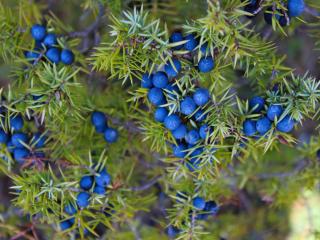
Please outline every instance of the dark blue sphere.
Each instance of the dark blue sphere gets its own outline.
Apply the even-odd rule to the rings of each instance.
[[[253,136],[256,132],[257,131],[256,126],[256,122],[252,120],[245,120],[243,124],[243,131],[246,136]]]
[[[180,117],[176,114],[172,114],[170,115],[169,115],[165,118],[164,123],[165,127],[168,129],[172,131],[176,129],[180,126],[181,122],[181,121]]]
[[[288,0],[288,8],[289,16],[292,17],[296,17],[300,16],[303,12],[305,8],[305,5],[304,0]]]
[[[14,133],[11,138],[12,144],[17,147],[20,148],[24,147],[25,146],[21,143],[27,144],[28,140],[28,136],[24,133],[18,132],[20,133]]]
[[[209,89],[202,88],[198,88],[193,95],[193,99],[195,103],[199,106],[203,106],[208,102],[210,98],[210,94],[208,90]]]
[[[28,149],[21,147],[17,148],[16,147],[13,151],[13,156],[16,161],[21,164],[22,164],[29,155],[30,153]]]
[[[57,44],[57,38],[55,34],[51,33],[50,33],[46,35],[43,41],[43,44],[48,47],[52,47]]]
[[[57,64],[60,62],[60,50],[57,48],[53,47],[53,48],[48,49],[45,55],[46,55],[46,56],[50,62]]]
[[[11,138],[7,143],[7,149],[10,153],[14,153],[13,152],[15,148],[15,146],[13,144]]]
[[[217,214],[217,213],[219,209],[219,207],[215,201],[207,201],[205,205],[204,211],[208,213],[209,214],[213,215]]]
[[[181,231],[177,228],[171,225],[167,227],[166,232],[170,239],[171,238],[175,238],[180,232]]]
[[[202,53],[203,54],[207,54],[209,51],[210,50],[208,46],[208,42],[206,42],[202,44],[200,48],[200,50]]]
[[[26,51],[25,53],[25,57],[28,59],[33,60],[38,59],[40,57],[40,53],[35,51],[33,51],[29,50],[31,51]]]
[[[117,141],[118,137],[118,131],[116,129],[112,128],[107,128],[104,133],[104,139],[109,143],[113,143]]]
[[[199,134],[201,138],[202,139],[206,139],[208,135],[210,135],[212,132],[211,128],[206,124],[205,124],[201,126],[199,130]]]
[[[43,26],[39,24],[34,24],[31,29],[31,34],[34,39],[38,41],[39,41],[43,40],[46,35],[46,28]]]
[[[154,117],[157,122],[161,122],[161,124],[168,115],[168,111],[167,109],[163,107],[160,107],[156,109],[154,113]]]
[[[71,65],[74,61],[75,57],[72,51],[67,49],[63,49],[60,54],[60,59],[63,64],[67,65]]]
[[[149,89],[153,87],[152,78],[153,78],[153,74],[149,75],[150,74],[146,73],[142,75],[141,86],[143,88],[147,88]]]
[[[0,144],[6,144],[8,142],[9,138],[7,134],[2,130],[0,130]]]
[[[73,225],[71,221],[67,220],[63,220],[65,221],[60,222],[60,230],[63,231],[64,231],[72,227],[72,225]]]
[[[23,126],[24,122],[21,114],[16,115],[12,116],[10,118],[10,126],[12,130],[17,131],[23,128]]]
[[[159,72],[154,73],[152,78],[152,82],[155,87],[160,88],[165,88],[167,86],[168,82],[168,77],[166,73],[161,71],[157,71]]]
[[[194,117],[197,122],[201,122],[206,119],[207,115],[208,114],[205,114],[200,108],[194,115]]]
[[[185,138],[186,142],[193,145],[197,143],[199,141],[200,137],[198,131],[194,129],[191,130],[187,133]]]
[[[76,214],[77,210],[70,202],[69,204],[64,207],[64,212],[68,214],[68,215],[72,215]]]
[[[254,109],[253,113],[259,113],[264,107],[265,101],[262,97],[258,96],[254,96],[256,97],[251,98],[249,102],[249,106],[252,111]]]
[[[89,198],[90,200],[90,194],[86,192],[80,192],[77,196],[77,200],[76,200],[78,205],[80,208],[84,208],[88,206],[90,203]]]
[[[173,137],[178,140],[180,140],[184,138],[187,133],[187,128],[184,124],[180,124],[180,126],[174,130],[172,132]]]
[[[189,40],[184,44],[184,48],[188,51],[192,51],[196,48],[198,44],[198,40],[197,40],[195,35],[193,34],[188,34],[185,38],[185,40]]]
[[[91,121],[93,125],[97,127],[98,126],[106,126],[106,121],[107,121],[106,117],[104,113],[99,111],[94,111],[91,116]]]
[[[157,106],[161,105],[165,103],[165,97],[161,89],[159,88],[152,88],[149,90],[148,97],[149,101],[154,105]]]
[[[214,64],[214,59],[210,56],[205,56],[207,57],[202,57],[199,62],[198,65],[199,71],[203,73],[205,73],[209,72],[214,69],[215,63]]]
[[[91,189],[94,180],[92,176],[83,176],[80,181],[80,186],[83,190],[87,190]]]
[[[316,154],[318,159],[320,159],[320,150],[319,148]]]
[[[32,141],[31,145],[32,144],[33,145],[34,143],[36,148],[40,148],[44,147],[45,143],[47,139],[45,135],[42,133],[38,132],[34,134]]]
[[[199,210],[203,210],[205,207],[206,201],[201,197],[195,197],[192,202],[192,203],[194,207],[195,208]]]
[[[95,181],[96,185],[100,186],[101,187],[107,187],[111,182],[111,176],[108,174],[106,169],[105,169],[101,171],[95,176]]]
[[[184,40],[183,37],[182,33],[180,32],[173,32],[170,37],[169,40],[170,43],[175,43],[180,42]],[[180,44],[180,45],[173,47],[173,49],[177,50],[181,50],[183,48],[183,44]]]
[[[197,107],[195,102],[192,97],[187,96],[189,97],[185,97],[185,99],[181,101],[180,105],[180,109],[181,113],[183,113],[185,115],[190,115],[195,111]]]
[[[103,187],[96,185],[93,190],[93,192],[99,195],[105,195],[106,191],[105,187]]]
[[[178,158],[184,158],[186,156],[187,152],[186,153],[187,148],[185,144],[179,143],[181,144],[175,145],[173,145],[173,155]]]
[[[165,71],[169,78],[170,77],[174,77],[178,76],[178,75],[181,70],[181,62],[177,59],[172,59],[172,64],[169,60],[167,63],[164,68],[165,68]]]
[[[295,122],[291,117],[287,115],[288,116],[285,116],[282,120],[277,123],[276,128],[278,131],[282,132],[287,133],[293,130]]]
[[[266,117],[263,117],[259,118],[256,122],[256,127],[257,131],[261,134],[264,134],[268,132],[271,128],[271,120],[270,122],[269,118]]]
[[[272,121],[276,120],[274,119],[277,118],[278,120],[283,112],[283,109],[281,105],[277,105],[273,104],[274,105],[270,105],[267,111],[267,117]]]

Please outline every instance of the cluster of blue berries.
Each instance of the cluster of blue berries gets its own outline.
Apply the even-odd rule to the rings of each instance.
[[[179,90],[174,84],[169,82],[165,72],[157,72],[152,75],[146,74],[143,75],[142,86],[146,87],[145,82],[149,82],[148,88],[149,86],[148,98],[151,103],[157,107],[154,113],[154,117],[157,122],[163,123],[166,128],[171,131],[173,137],[177,140],[178,144],[173,146],[174,157],[183,158],[188,154],[188,149],[190,149],[206,139],[211,128],[203,122],[206,118],[204,108],[210,100],[210,95],[208,90],[204,88],[197,88],[193,94],[193,95],[184,97],[180,102],[180,113],[177,112],[169,114],[170,110],[165,107],[160,106],[166,104],[166,97],[172,97],[172,93],[166,93],[170,90],[177,93]],[[190,154],[191,160],[187,163],[187,167],[192,171],[198,168],[200,161],[197,157],[199,155],[203,152],[203,148],[197,148]],[[187,123],[192,118],[197,122],[200,127],[198,128],[193,127],[188,130]],[[159,75],[164,76],[164,78],[159,79]]]
[[[75,221],[74,215],[77,213],[78,209],[82,209],[87,207],[90,203],[91,194],[93,193],[99,195],[106,195],[107,186],[111,184],[111,177],[108,172],[106,168],[102,170],[94,176],[93,175],[83,176],[80,181],[80,187],[82,191],[78,193],[76,201],[76,206],[70,203],[64,207],[64,212],[72,217],[64,221],[60,222],[60,229],[63,231],[72,227]]]
[[[117,141],[119,135],[117,130],[108,126],[107,121],[107,119],[104,113],[103,112],[95,111],[94,111],[91,116],[91,121],[94,126],[97,133],[103,133],[104,135],[104,139],[109,143],[113,143]]]
[[[196,214],[195,219],[198,220],[206,220],[211,216],[216,216],[219,210],[219,207],[215,201],[207,201],[206,202],[204,198],[198,196],[192,199],[193,211],[190,211],[190,217],[192,217],[193,212]],[[182,231],[176,227],[172,225],[170,225],[166,230],[167,234],[170,238],[174,238]],[[179,199],[181,199],[186,200],[187,198],[185,194],[177,193],[178,200]]]
[[[61,62],[66,65],[71,65],[74,61],[74,55],[72,51],[68,49],[60,49],[57,40],[57,36],[53,33],[47,33],[46,27],[38,24],[34,24],[31,29],[31,34],[36,43],[35,49],[26,52],[25,55],[27,59],[33,60],[42,58],[42,53],[40,52],[45,52],[46,58],[51,62],[57,64]]]
[[[293,17],[297,17],[301,15],[305,9],[305,5],[304,0],[288,0],[287,3],[287,13],[282,9],[273,9],[273,7],[268,7],[266,11],[264,13],[264,18],[267,24],[272,24],[272,20],[273,16],[274,16],[281,26],[287,26],[289,23],[289,19]],[[258,12],[257,12],[260,7],[260,1],[256,0],[251,0],[245,7],[245,11],[249,12],[250,13],[255,15],[253,16],[249,16],[250,18],[255,16]],[[274,13],[274,10],[278,11],[276,12],[278,13]]]
[[[173,145],[173,153],[176,158],[184,158],[189,154],[191,159],[185,163],[189,170],[192,171],[199,168],[201,161],[198,157],[203,151],[203,147],[195,148],[193,147],[205,140],[211,131],[210,127],[203,122],[206,118],[205,108],[210,100],[210,94],[207,88],[197,88],[193,93],[186,96],[180,101],[180,111],[171,111],[172,106],[169,104],[165,107],[167,100],[172,99],[178,100],[179,88],[177,87],[175,78],[181,73],[182,68],[181,63],[176,57],[171,60],[164,67],[163,71],[158,71],[152,74],[147,73],[142,76],[141,87],[149,89],[147,97],[152,104],[157,107],[154,113],[154,117],[157,122],[163,123],[165,127],[169,130],[177,141],[178,145]],[[178,51],[183,48],[192,51],[198,46],[198,42],[194,35],[190,34],[184,38],[181,33],[175,32],[170,36],[170,42],[178,42],[187,39],[188,41],[183,45],[175,47]],[[207,72],[212,70],[214,66],[213,58],[209,57],[203,57],[200,61],[198,67],[201,72]],[[193,126],[189,128],[188,123],[192,118],[198,125],[198,127]]]
[[[198,63],[197,62],[198,67],[197,67],[200,72],[205,73],[212,71],[214,68],[215,64],[213,56],[208,55],[208,50],[207,43],[203,44],[201,47],[199,45],[199,41],[197,37],[193,34],[188,34],[188,35],[184,37],[181,32],[173,32],[169,39],[170,44],[171,43],[176,43],[184,41],[186,41],[186,43],[176,46],[172,49],[177,50],[185,50],[192,54],[192,53],[196,53],[198,52],[196,50],[200,47],[200,51],[201,51],[203,56],[200,59]],[[173,65],[169,63],[165,66],[168,77],[176,77],[181,68],[181,63],[176,59],[173,60],[174,66]]]
[[[260,136],[264,135],[271,129],[273,124],[276,122],[275,126],[277,130],[284,133],[288,133],[292,131],[294,127],[295,122],[289,115],[283,116],[283,107],[279,104],[270,104],[267,108],[263,97],[258,96],[254,96],[249,102],[249,106],[252,112],[256,114],[262,114],[257,120],[248,119],[243,122],[243,131],[246,136],[250,137],[255,135]],[[261,112],[265,109],[265,113]]]
[[[46,135],[40,132],[32,134],[32,137],[29,137],[29,135],[21,131],[24,125],[24,121],[21,114],[15,114],[10,117],[9,120],[10,131],[6,131],[3,129],[0,130],[0,143],[6,146],[7,150],[12,156],[19,164],[23,164],[26,159],[41,159],[45,158],[45,153],[39,149],[44,147],[47,139]],[[2,124],[3,126],[6,124]]]

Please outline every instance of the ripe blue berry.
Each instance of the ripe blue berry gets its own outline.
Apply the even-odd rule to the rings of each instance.
[[[22,129],[24,122],[22,117],[21,114],[17,114],[19,115],[11,116],[10,119],[10,126],[12,130],[16,131]]]
[[[288,6],[289,16],[292,17],[297,17],[301,15],[303,13],[305,6],[304,0],[288,0]]]
[[[7,134],[2,130],[0,130],[0,144],[4,144],[7,143],[7,142],[9,138]]]
[[[28,136],[24,133],[16,133],[12,135],[11,140],[13,145],[19,148],[24,147],[24,145],[22,143],[26,144],[28,140]]]
[[[153,105],[158,106],[165,103],[165,97],[161,89],[159,88],[152,88],[149,90],[148,97],[149,100]]]
[[[276,117],[278,120],[283,112],[283,109],[281,105],[270,105],[267,111],[267,117],[272,121],[276,120],[275,119]]]
[[[199,106],[203,106],[208,102],[210,98],[210,94],[208,90],[204,88],[198,88],[193,95],[193,99],[195,103]]]
[[[12,142],[12,140],[9,140],[7,143],[7,148],[10,153],[13,153],[15,147]]]
[[[207,117],[207,113],[206,115],[200,108],[194,115],[195,120],[198,122],[202,122]]]
[[[168,77],[165,72],[159,71],[154,74],[153,73],[152,81],[153,85],[158,88],[165,88],[167,86],[168,82]]]
[[[197,158],[194,158],[190,159],[190,160],[186,162],[186,166],[187,166],[190,172],[192,172],[199,169],[200,167],[201,160]]]
[[[29,156],[30,153],[28,149],[21,147],[19,148],[15,148],[13,151],[13,155],[15,160],[19,163],[23,163],[25,159]]]
[[[199,71],[203,73],[206,73],[211,71],[212,70],[213,70],[215,63],[214,64],[214,59],[210,56],[205,56],[207,57],[202,57],[199,62],[198,65]]]
[[[185,114],[186,115],[190,115],[195,111],[197,107],[195,101],[190,97],[186,97],[185,99],[181,101],[180,105],[180,109],[181,113]]]
[[[100,172],[99,173],[99,174],[95,176],[95,181],[98,186],[103,187],[107,187],[111,182],[111,176],[107,173],[106,169],[105,169]]]
[[[320,149],[319,149],[316,154],[318,159],[320,159]]]
[[[166,108],[162,107],[160,107],[156,109],[154,113],[154,117],[157,122],[163,122],[166,117],[168,116],[168,112]]]
[[[60,222],[60,230],[63,231],[64,231],[72,227],[72,225],[73,225],[71,221],[67,220],[63,220],[65,221]]]
[[[206,139],[207,135],[210,134],[212,133],[210,132],[212,132],[210,127],[206,124],[205,124],[201,126],[199,130],[199,134],[202,139]]]
[[[173,153],[175,157],[180,158],[184,158],[186,156],[187,152],[186,153],[187,148],[185,144],[179,143],[181,144],[175,145],[173,145]]]
[[[170,77],[176,77],[179,73],[181,70],[181,64],[179,60],[177,59],[172,59],[173,65],[169,60],[167,63],[164,68],[165,68],[165,71],[169,78]]]
[[[104,113],[103,112],[95,111],[94,111],[91,116],[91,121],[93,125],[97,127],[98,126],[105,126],[106,124],[106,117]]]
[[[205,207],[206,202],[205,201],[203,198],[199,197],[195,197],[192,202],[193,206],[197,209],[199,210],[203,210]]]
[[[271,128],[271,120],[270,122],[269,118],[265,117],[262,117],[258,119],[256,123],[256,127],[257,131],[261,134],[264,134],[268,132]]]
[[[32,140],[32,144],[31,142],[32,146],[34,143],[36,148],[40,148],[44,147],[46,140],[47,139],[46,136],[39,132],[37,133],[35,133]]]
[[[58,64],[60,60],[60,50],[58,48],[52,47],[54,48],[49,48],[51,49],[47,50],[46,54],[45,54],[49,61],[52,61],[50,62]]]
[[[286,133],[290,132],[294,127],[294,123],[295,123],[293,119],[289,116],[288,115],[284,117],[281,121],[277,123],[276,128],[278,131]]]
[[[109,143],[113,143],[117,141],[118,137],[118,131],[116,129],[112,128],[107,128],[104,133],[104,139]]]
[[[65,214],[66,212],[68,215],[72,215],[76,214],[77,210],[70,202],[69,204],[64,207]]]
[[[71,65],[74,61],[74,57],[75,59],[73,52],[67,49],[62,49],[61,53],[60,54],[60,59],[62,63],[66,65]]]
[[[194,34],[188,34],[185,38],[185,40],[189,40],[184,44],[184,48],[188,51],[192,51],[197,47],[198,43],[198,42]]]
[[[256,126],[256,122],[252,120],[245,120],[243,124],[243,131],[246,136],[253,136],[256,132],[257,131]]]
[[[39,41],[43,40],[46,34],[46,28],[44,26],[37,24],[36,24],[32,26],[31,30],[31,34],[34,39],[38,41]]]
[[[183,41],[183,37],[182,33],[178,32],[173,32],[170,37],[169,40],[170,43],[174,43]],[[172,49],[179,50],[183,48],[183,47],[182,43],[181,45],[176,46]]]
[[[254,109],[253,113],[258,113],[263,109],[265,102],[265,101],[262,97],[258,96],[256,96],[251,99],[250,98],[249,105],[250,109]]]
[[[180,140],[184,138],[187,132],[187,129],[185,125],[184,124],[180,124],[180,126],[174,130],[172,131],[172,135],[173,135],[175,139]]]
[[[104,133],[105,132],[107,128],[107,124],[100,126],[95,126],[95,129],[97,133]]]
[[[175,238],[180,232],[181,231],[177,228],[171,225],[166,229],[166,231],[167,235],[171,238]]]
[[[93,192],[99,195],[104,195],[106,193],[106,189],[103,187],[99,187],[101,186],[96,185],[94,188]]]
[[[152,78],[153,78],[153,74],[149,75],[150,74],[146,73],[142,75],[141,86],[143,88],[147,88],[149,89],[153,87]]]
[[[191,130],[187,133],[185,138],[186,142],[193,145],[197,143],[200,137],[198,131],[194,129]]]
[[[57,38],[55,34],[51,33],[50,33],[46,35],[43,41],[44,45],[48,47],[52,47],[57,44]]]
[[[80,192],[77,196],[77,200],[76,200],[79,207],[82,208],[86,207],[90,204],[89,200],[90,198],[90,194],[86,192]]]
[[[181,122],[181,120],[178,115],[174,114],[170,114],[172,115],[169,115],[165,118],[164,123],[165,127],[170,130],[172,131],[176,129],[180,126]]]
[[[206,54],[209,50],[208,46],[208,42],[206,42],[202,44],[200,48],[200,51],[204,54]]]
[[[204,211],[205,211],[210,214],[214,215],[217,214],[218,210],[219,210],[219,206],[217,205],[215,201],[207,201],[205,205]]]
[[[87,190],[91,189],[91,188],[93,184],[93,177],[91,176],[85,176],[81,178],[80,182],[80,186],[83,190]]]
[[[39,52],[33,51],[26,51],[25,53],[25,57],[28,59],[33,60],[39,58],[40,54]]]

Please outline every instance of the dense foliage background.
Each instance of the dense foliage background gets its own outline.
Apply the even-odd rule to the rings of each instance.
[[[46,134],[47,140],[41,151],[44,155],[35,155],[19,164],[10,153],[6,145],[2,144],[0,166],[0,239],[167,239],[169,228],[180,229],[175,237],[183,239],[291,239],[320,239],[319,176],[320,146],[319,128],[320,70],[319,65],[320,29],[320,1],[307,0],[304,13],[297,18],[291,18],[289,26],[279,26],[275,13],[272,25],[265,23],[264,13],[268,7],[286,9],[286,1],[257,0],[261,9],[254,18],[248,18],[244,8],[250,1],[230,0],[76,0],[61,1],[11,0],[0,0],[0,68],[2,129],[14,133],[9,119],[21,112],[24,119],[23,131],[31,136],[38,131]],[[148,90],[141,87],[142,73],[154,71],[174,56],[188,59],[188,53],[173,51],[168,39],[173,31],[196,34],[203,43],[207,41],[210,54],[215,58],[215,70],[205,74],[197,71],[198,54],[194,56],[196,65],[184,60],[179,87],[183,95],[199,86],[210,89],[212,104],[208,107],[206,123],[214,128],[214,133],[205,140],[204,148],[214,151],[214,156],[202,155],[212,163],[196,171],[190,171],[184,161],[173,156],[171,146],[175,141],[170,132],[153,119],[154,108],[147,99]],[[242,123],[248,117],[258,118],[248,108],[248,99],[259,94],[270,102],[281,101],[297,123],[294,131],[287,134],[272,132],[266,138],[248,138],[243,135]],[[71,49],[75,56],[75,61],[72,65],[53,64],[44,57],[35,62],[27,59],[25,53],[33,49],[36,43],[29,32],[36,23],[46,25],[47,31],[57,34],[59,48]],[[104,196],[91,194],[90,206],[77,211],[74,225],[61,232],[61,222],[71,217],[63,210],[70,203],[76,206],[80,178],[98,172],[105,166],[112,179]],[[115,143],[108,143],[95,130],[90,120],[93,110],[106,113],[108,125],[118,131],[119,137]],[[196,196],[215,201],[219,207],[218,213],[200,221],[192,201]],[[279,90],[274,96],[272,90],[276,86]],[[179,104],[172,103],[173,107],[179,108]],[[194,76],[187,79],[182,76]]]

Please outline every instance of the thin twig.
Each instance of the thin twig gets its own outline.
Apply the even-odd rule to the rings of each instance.
[[[135,191],[143,191],[151,187],[156,183],[157,183],[160,178],[162,178],[162,176],[158,176],[154,178],[145,184],[143,185],[129,188],[130,190]]]

